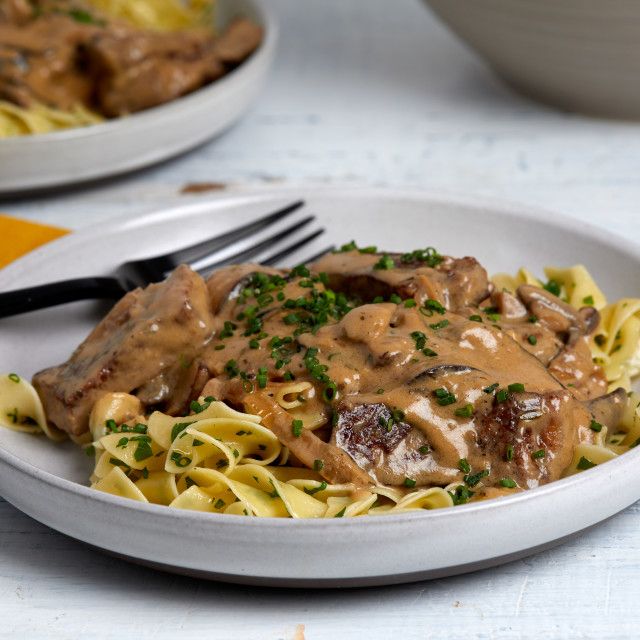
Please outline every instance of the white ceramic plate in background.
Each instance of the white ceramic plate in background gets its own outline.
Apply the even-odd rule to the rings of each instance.
[[[227,75],[195,92],[162,105],[125,117],[113,119],[97,125],[29,136],[0,139],[0,194],[15,194],[32,189],[64,186],[132,171],[172,157],[208,140],[227,128],[242,115],[256,97],[266,78],[274,55],[277,36],[277,27],[267,3],[260,0],[217,0],[216,11],[218,27],[222,28],[238,15],[248,17],[264,28],[264,38],[259,48],[248,59]]]
[[[389,516],[323,520],[264,519],[173,510],[162,506],[143,504],[94,491],[85,486],[90,463],[78,447],[0,429],[0,494],[30,516],[70,536],[123,557],[175,571],[236,582],[293,586],[344,586],[385,584],[459,573],[513,559],[558,542],[617,513],[640,498],[640,448],[579,475],[509,497],[442,510]],[[56,279],[105,273],[124,260],[161,252],[195,241],[301,197],[308,201],[304,213],[314,212],[329,231],[307,250],[307,256],[333,243],[356,239],[363,245],[375,244],[390,250],[407,250],[430,245],[445,253],[475,256],[491,270],[513,271],[523,264],[540,273],[542,265],[585,263],[609,297],[639,296],[640,249],[603,231],[558,216],[520,207],[440,198],[413,193],[370,190],[277,190],[259,194],[222,196],[137,218],[128,218],[96,230],[86,229],[51,243],[0,271],[0,290],[41,283]],[[24,376],[65,360],[97,320],[98,304],[77,303],[0,321],[0,370],[21,372]]]

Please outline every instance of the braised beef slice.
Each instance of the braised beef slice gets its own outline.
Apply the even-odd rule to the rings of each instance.
[[[275,275],[285,276],[287,272],[257,264],[246,263],[244,264],[232,265],[216,270],[207,278],[206,282],[211,300],[212,311],[217,314],[222,308],[224,304],[236,302],[242,291],[249,283],[253,275],[257,273],[263,273],[270,276]]]
[[[20,0],[5,0],[0,6],[0,97],[26,108],[37,102],[66,111],[80,104],[89,107],[107,117],[119,116],[162,104],[191,92],[215,80],[247,58],[259,45],[262,38],[262,29],[245,18],[236,20],[218,38],[207,28],[165,32],[139,29],[101,14],[90,5],[62,0],[41,0],[34,6]],[[75,20],[74,15],[81,11],[89,19]]]
[[[148,390],[154,379],[157,384],[157,398],[144,397],[144,401],[160,402],[173,397],[184,375],[194,378],[197,374],[191,362],[211,336],[213,320],[209,307],[209,299],[204,281],[186,266],[180,266],[165,281],[127,294],[100,323],[64,364],[44,370],[35,376],[33,382],[43,402],[45,411],[51,422],[59,428],[75,435],[83,433],[88,427],[88,418],[93,405],[102,394],[111,391],[137,393],[139,389]]]
[[[516,480],[521,487],[530,488],[559,478],[571,461],[574,447],[578,440],[577,428],[580,422],[585,423],[588,412],[565,391],[544,393],[513,393],[503,402],[495,402],[490,411],[477,416],[477,447],[486,454],[494,481],[507,477]]]
[[[457,310],[476,305],[489,295],[491,288],[485,269],[472,257],[456,258],[444,256],[436,266],[430,268],[421,262],[403,262],[400,254],[371,254],[352,251],[350,252],[328,254],[317,261],[313,266],[314,271],[327,273],[331,288],[368,303],[378,296],[386,298],[395,293],[403,298],[415,297],[421,300],[432,298],[439,301],[449,310]],[[394,261],[394,267],[390,269],[380,268],[379,262],[386,255]]]
[[[383,404],[362,404],[350,409],[344,406],[338,407],[338,420],[333,433],[336,445],[346,451],[356,460],[362,457],[372,462],[375,458],[375,449],[388,453],[392,452],[409,432],[412,426],[401,420],[396,422],[392,417],[390,410]]]
[[[112,117],[135,112],[170,101],[191,92],[223,75],[224,67],[214,52],[214,38],[208,30],[183,32],[172,34],[114,29],[97,34],[84,46],[91,70],[98,77],[96,99],[102,113],[107,116]]]

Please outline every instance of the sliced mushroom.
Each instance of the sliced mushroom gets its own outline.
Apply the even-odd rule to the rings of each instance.
[[[627,396],[624,388],[619,388],[607,394],[594,399],[585,404],[593,416],[595,421],[612,429],[618,426],[622,418],[627,400]]]
[[[521,301],[514,295],[506,291],[494,291],[491,295],[491,303],[497,309],[499,314],[504,318],[509,319],[521,319],[528,315],[527,309]]]
[[[588,333],[584,319],[574,308],[556,296],[539,287],[525,284],[518,287],[517,294],[527,308],[539,319],[550,328],[556,332],[569,333],[573,329],[577,329],[582,336]]]

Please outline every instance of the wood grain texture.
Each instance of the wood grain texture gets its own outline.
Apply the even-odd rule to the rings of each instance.
[[[640,126],[633,124],[591,120],[550,110],[511,94],[415,1],[362,0],[296,3],[286,0],[271,0],[282,22],[282,42],[272,80],[248,118],[221,138],[175,161],[129,177],[65,193],[0,203],[0,209],[29,219],[74,228],[97,224],[121,213],[147,211],[190,196],[177,195],[184,183],[211,181],[233,185],[316,182],[331,184],[359,183],[420,187],[501,197],[556,209],[640,241]],[[505,566],[465,576],[403,586],[338,592],[282,591],[219,585],[153,572],[101,555],[27,518],[4,501],[0,506],[0,638],[94,638],[131,637],[146,638],[204,637],[216,640],[291,640],[298,624],[305,624],[307,640],[366,639],[449,639],[630,638],[638,636],[640,583],[640,507],[634,507],[564,546]],[[407,554],[413,544],[428,544],[428,540],[408,540]]]

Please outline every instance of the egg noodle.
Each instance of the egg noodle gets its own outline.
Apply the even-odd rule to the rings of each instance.
[[[210,0],[191,0],[184,2],[177,0],[85,0],[85,4],[94,8],[103,14],[124,21],[137,27],[165,31],[175,31],[200,26],[213,24],[213,15],[214,3]],[[27,108],[0,99],[0,138],[45,133],[71,128],[88,126],[104,121],[104,117],[80,104],[68,111],[62,111],[37,102]]]
[[[313,470],[288,464],[288,451],[256,415],[239,412],[211,397],[202,397],[191,403],[191,415],[177,417],[155,412],[148,416],[139,413],[140,401],[127,393],[107,393],[94,405],[89,422],[90,430],[81,446],[96,461],[91,478],[91,488],[130,499],[197,511],[266,517],[325,518],[398,513],[454,506],[454,494],[461,484],[412,490],[382,486],[361,489],[349,484],[329,484],[321,478],[322,461],[316,460]],[[630,380],[640,372],[640,299],[625,298],[610,305],[583,265],[565,269],[545,268],[546,284],[523,268],[514,276],[498,273],[492,280],[497,287],[513,291],[523,283],[542,286],[575,307],[592,306],[599,310],[602,320],[591,343],[592,356],[603,367],[611,389],[622,386],[629,394],[622,422],[610,430],[604,424],[594,444],[578,444],[572,461],[564,475],[570,475],[614,458],[640,443],[640,395],[630,390]],[[29,433],[43,433],[54,441],[67,436],[48,425],[39,397],[31,385],[16,374],[0,375],[0,423],[8,428]],[[273,395],[278,405],[308,429],[322,427],[324,420],[306,409],[300,395],[314,392],[311,382],[292,382],[276,386]]]
[[[640,374],[640,298],[624,298],[610,304],[583,264],[564,269],[548,267],[543,270],[548,280],[546,284],[522,267],[515,276],[499,273],[491,279],[498,288],[513,292],[522,284],[530,284],[547,289],[577,309],[588,305],[596,308],[600,314],[600,324],[589,342],[594,361],[603,368],[608,384],[609,391],[621,387],[627,391],[628,396],[627,405],[620,425],[612,433],[605,425],[597,435],[596,444],[580,444],[576,447],[572,463],[564,475],[569,475],[611,459],[640,443],[640,394],[631,390],[631,379]]]

